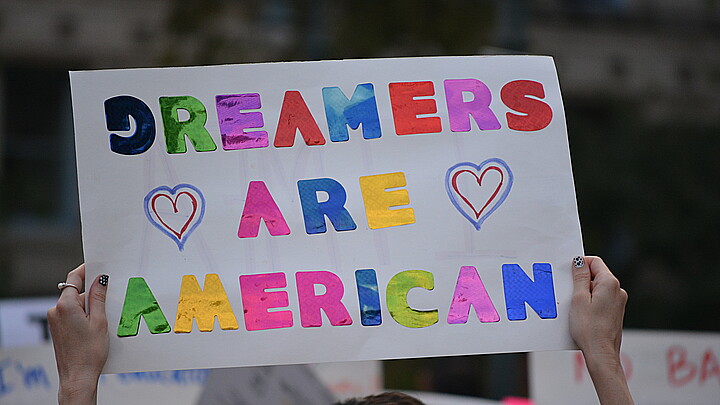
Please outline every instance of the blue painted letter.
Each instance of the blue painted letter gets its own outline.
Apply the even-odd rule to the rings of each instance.
[[[114,152],[119,154],[130,155],[140,154],[148,150],[154,141],[156,132],[155,127],[154,117],[150,109],[144,102],[137,98],[130,96],[116,96],[105,100],[104,104],[107,130],[112,131],[129,131],[131,128],[128,117],[132,117],[135,122],[135,132],[130,136],[126,137],[118,135],[114,133],[110,133],[110,149]]]
[[[320,179],[299,180],[297,184],[302,207],[306,231],[309,234],[323,233],[326,232],[326,225],[324,216],[327,216],[333,225],[336,231],[341,231],[356,230],[356,225],[349,212],[345,209],[344,205],[346,201],[346,193],[342,185],[334,179],[326,178],[318,178]],[[317,193],[321,191],[327,193],[328,199],[319,203]]]
[[[357,130],[362,122],[363,138],[369,139],[382,137],[378,111],[372,83],[358,84],[349,101],[340,88],[336,87],[324,87],[322,91],[329,130],[330,138],[333,142],[345,141],[349,139],[347,126]]]
[[[552,266],[548,263],[533,263],[533,270],[534,281],[530,279],[521,267],[516,264],[502,264],[502,270],[507,314],[509,320],[522,320],[527,319],[525,303],[529,304],[532,309],[543,319],[556,318],[557,312],[552,273]]]
[[[382,324],[382,319],[379,292],[376,274],[375,270],[371,269],[358,269],[355,273],[361,317],[361,322],[363,326],[376,326]]]

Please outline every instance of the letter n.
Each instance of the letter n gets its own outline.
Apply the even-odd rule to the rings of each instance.
[[[509,320],[522,320],[527,319],[525,302],[543,319],[556,318],[557,314],[556,302],[553,283],[551,263],[533,263],[533,270],[534,281],[530,279],[523,269],[518,264],[502,264],[502,271],[507,314]]]

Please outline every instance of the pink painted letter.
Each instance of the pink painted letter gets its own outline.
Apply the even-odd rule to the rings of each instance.
[[[268,289],[283,288],[287,285],[284,273],[270,273],[266,274],[243,275],[239,277],[246,329],[250,331],[268,329],[289,327],[293,326],[292,311],[278,311],[268,312],[268,310],[274,308],[287,307],[289,304],[289,299],[286,291],[265,291]]]
[[[281,212],[263,181],[251,181],[249,184],[245,204],[238,231],[238,238],[258,237],[260,224],[260,220],[263,219],[267,228],[269,233],[273,236],[290,234],[290,230]]]
[[[447,320],[448,324],[463,324],[467,322],[471,306],[475,308],[476,313],[480,321],[484,323],[491,322],[498,322],[500,318],[493,304],[475,267],[471,266],[462,266],[459,273],[455,291],[448,315]]]
[[[311,271],[307,272],[297,272],[296,277],[301,323],[303,327],[320,327],[322,323],[321,309],[325,312],[331,324],[335,326],[342,325],[352,325],[352,319],[346,308],[341,301],[344,294],[344,287],[339,277],[333,273],[326,271]],[[325,289],[324,294],[318,295],[315,294],[315,285],[323,285]]]
[[[470,115],[474,118],[480,130],[494,130],[502,128],[500,123],[490,108],[492,97],[490,90],[484,83],[476,79],[449,79],[444,81],[444,85],[446,96],[449,119],[452,132],[466,132],[471,130]],[[472,100],[464,101],[463,93],[468,93],[472,94]]]

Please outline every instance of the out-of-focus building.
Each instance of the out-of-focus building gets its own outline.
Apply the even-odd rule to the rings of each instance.
[[[564,94],[569,97],[592,98],[608,98],[632,100],[641,106],[642,119],[650,123],[677,122],[720,123],[720,1],[712,0],[545,0],[527,3],[533,7],[526,31],[527,50],[531,53],[549,54],[555,58]]]

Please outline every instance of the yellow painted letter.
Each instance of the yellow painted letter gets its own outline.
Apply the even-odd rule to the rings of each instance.
[[[371,229],[375,229],[414,223],[415,221],[414,210],[411,208],[389,209],[395,206],[406,205],[410,203],[408,192],[406,189],[402,189],[390,191],[386,191],[387,189],[407,186],[404,172],[397,172],[391,173],[360,177],[359,180],[367,216],[368,225]]]
[[[238,329],[238,324],[222,284],[217,274],[206,274],[204,287],[201,291],[195,275],[183,275],[178,304],[177,315],[174,329],[175,333],[189,333],[192,329],[192,320],[196,320],[199,330],[203,332],[213,331],[216,315],[222,330],[233,330]]]

